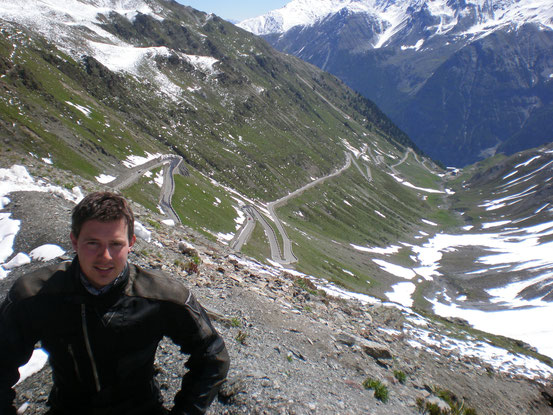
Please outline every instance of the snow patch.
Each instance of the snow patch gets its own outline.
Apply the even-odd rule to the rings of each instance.
[[[151,242],[151,232],[144,227],[144,225],[139,222],[135,220],[134,225],[134,232],[136,236],[142,239],[147,242]]]
[[[410,188],[428,193],[446,194],[445,193],[447,192],[435,189],[425,188],[424,188],[416,186],[392,173],[389,173],[390,176],[394,178],[397,182],[405,186]]]
[[[424,43],[424,39],[419,39],[415,45],[409,46],[404,46],[406,45],[401,46],[401,50],[407,50],[411,49],[417,51],[422,47]]]
[[[73,103],[69,101],[65,101],[66,103],[67,104],[77,109],[83,113],[83,114],[89,118],[90,118],[91,112],[91,111],[89,108],[82,106],[78,104]]]
[[[46,262],[61,256],[65,254],[65,250],[58,246],[53,244],[46,244],[33,249],[29,254],[33,260]]]
[[[385,261],[377,259],[372,260],[378,265],[385,271],[391,274],[401,278],[408,279],[413,279],[417,274],[411,269],[407,268],[394,264],[389,263]]]
[[[48,360],[48,355],[43,349],[39,348],[34,350],[30,359],[28,363],[23,366],[22,365],[19,369],[20,378],[17,384],[22,382],[33,374],[38,372],[44,367]]]
[[[95,177],[95,178],[99,183],[106,184],[111,182],[116,179],[116,177],[109,175],[104,174],[100,174],[100,175]]]
[[[393,291],[385,293],[389,300],[396,302],[406,307],[412,307],[413,304],[412,295],[415,291],[416,285],[410,282],[400,282],[392,287]]]
[[[153,154],[146,152],[146,156],[142,156],[132,155],[127,156],[126,160],[122,162],[124,166],[128,168],[132,168],[146,163],[162,156],[162,154],[160,153]]]

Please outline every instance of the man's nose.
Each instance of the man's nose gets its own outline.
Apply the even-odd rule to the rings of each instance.
[[[109,246],[105,246],[104,248],[103,246],[100,252],[100,257],[104,258],[105,259],[111,259],[112,257],[110,251]]]

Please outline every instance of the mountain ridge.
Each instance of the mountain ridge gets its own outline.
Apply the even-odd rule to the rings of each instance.
[[[430,31],[434,29],[434,34],[453,32],[458,36],[467,36],[471,35],[484,36],[504,26],[513,24],[519,26],[532,21],[553,30],[553,9],[547,1],[513,0],[504,0],[493,4],[488,0],[463,2],[465,3],[414,0],[406,2],[398,2],[393,0],[383,1],[351,0],[331,0],[314,2],[310,0],[292,0],[281,9],[273,10],[267,14],[242,21],[239,26],[257,35],[265,35],[285,32],[296,26],[311,26],[334,14],[355,14],[362,13],[375,20],[384,22],[376,27],[383,38],[374,43],[373,47],[378,48],[399,31],[409,27],[410,14],[423,14],[424,30]],[[277,23],[265,25],[267,21]]]

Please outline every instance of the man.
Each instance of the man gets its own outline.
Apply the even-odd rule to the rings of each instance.
[[[156,415],[166,413],[154,376],[154,357],[159,342],[166,335],[191,357],[186,364],[188,370],[182,380],[181,390],[177,393],[171,414],[200,414],[205,412],[215,396],[228,371],[229,358],[223,341],[211,324],[205,312],[181,282],[159,272],[147,271],[126,261],[135,241],[133,212],[125,199],[112,193],[99,192],[88,195],[73,209],[70,239],[77,254],[73,261],[42,269],[21,277],[14,284],[0,309],[0,415],[15,414],[13,386],[19,378],[18,368],[29,360],[35,344],[39,341],[48,353],[53,375],[53,387],[49,396],[50,414],[93,415]]]

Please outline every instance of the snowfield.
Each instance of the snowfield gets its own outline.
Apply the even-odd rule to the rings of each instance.
[[[427,235],[419,245],[402,244],[404,248],[411,251],[410,259],[416,264],[409,267],[394,264],[394,257],[402,248],[397,245],[386,247],[361,247],[353,245],[354,249],[380,257],[372,259],[382,270],[396,277],[417,282],[439,278],[446,278],[441,270],[442,262],[447,255],[461,249],[474,247],[480,254],[472,263],[472,269],[463,272],[467,276],[483,278],[498,271],[505,275],[523,272],[514,282],[484,290],[490,297],[490,304],[497,306],[495,311],[486,311],[467,305],[465,295],[454,299],[448,297],[445,291],[427,299],[432,304],[435,313],[442,316],[462,318],[479,330],[522,340],[537,348],[540,353],[553,357],[553,327],[547,323],[553,319],[553,303],[544,299],[553,283],[553,210],[548,203],[535,211],[535,216],[514,221],[507,219],[481,223],[477,229],[472,225],[461,228],[467,233]],[[505,194],[516,184],[521,185],[552,167],[553,163],[538,154],[516,165],[511,172],[503,176],[504,183],[498,189],[496,198],[491,198],[479,206],[489,210],[498,210],[531,197],[538,190],[538,185],[532,185],[512,194]],[[412,306],[414,289],[410,283],[398,282],[386,295],[391,300],[408,307]],[[523,298],[521,293],[529,288],[538,288],[533,298]],[[534,222],[537,218],[541,223],[525,226],[519,225],[526,220]],[[518,170],[524,167],[531,167],[530,172],[523,174]],[[437,225],[424,219],[425,224]]]
[[[103,17],[115,12],[131,21],[140,13],[162,21],[164,17],[157,13],[145,0],[123,0],[119,1],[107,0],[96,1],[94,5],[74,0],[3,0],[0,9],[0,18],[32,28],[56,44],[61,50],[80,62],[82,55],[92,56],[102,64],[114,72],[124,72],[139,78],[155,79],[157,90],[174,101],[185,100],[184,90],[156,68],[156,57],[168,57],[174,55],[189,63],[198,71],[210,76],[216,75],[219,71],[214,67],[219,60],[208,56],[185,55],[165,47],[138,47],[122,41],[101,27]],[[88,116],[91,110],[68,102]],[[84,43],[78,39],[87,39]]]

